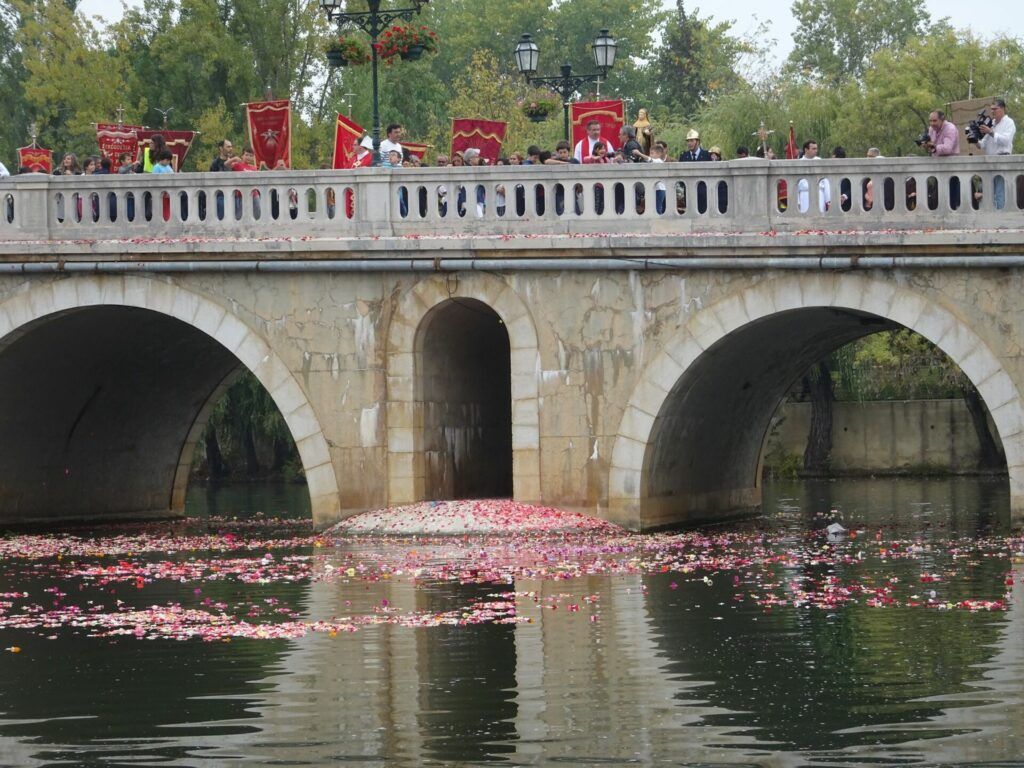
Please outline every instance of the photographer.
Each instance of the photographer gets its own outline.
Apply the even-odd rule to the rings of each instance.
[[[929,127],[927,131],[927,140],[921,145],[931,157],[940,157],[955,156],[959,154],[959,133],[955,125],[946,119],[943,110],[933,110],[929,116]],[[959,209],[961,195],[959,177],[953,176],[950,180],[950,207],[953,211]],[[938,204],[937,195],[939,191],[937,187],[928,189],[929,205],[934,206]]]
[[[1004,99],[995,99],[990,107],[993,123],[991,127],[985,124],[978,126],[982,135],[979,145],[984,151],[986,155],[1008,155],[1012,153],[1014,136],[1016,129],[1014,121],[1006,113],[1006,107]]]
[[[959,133],[955,125],[946,119],[943,111],[935,110],[930,113],[929,117],[928,140],[922,145],[929,155],[942,157],[959,155]]]
[[[987,156],[994,155],[1008,155],[1012,153],[1016,129],[1014,121],[1006,113],[1006,107],[1004,99],[995,99],[990,107],[993,122],[992,126],[983,124],[978,127],[983,136],[978,143]],[[1005,179],[1000,175],[994,178],[993,189],[993,202],[996,209],[1003,209],[1005,205]]]

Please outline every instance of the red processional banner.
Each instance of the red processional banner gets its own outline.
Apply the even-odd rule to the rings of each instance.
[[[172,166],[175,172],[180,172],[195,135],[195,131],[149,130],[136,130],[139,158],[141,158],[144,147],[149,146],[151,137],[158,134],[162,136],[173,155]]]
[[[291,128],[290,100],[276,100],[272,101],[249,103],[245,105],[250,143],[254,150],[257,168],[265,164],[268,169],[274,169],[282,159],[286,168],[291,168],[290,140]]]
[[[591,120],[598,120],[601,124],[601,138],[611,141],[617,145],[619,133],[624,123],[624,115],[623,102],[619,100],[608,100],[610,101],[580,102],[570,104],[570,114],[572,130],[572,141],[573,147],[586,136],[586,124]]]
[[[408,151],[411,156],[416,156],[421,162],[425,156],[427,150],[431,145],[423,143],[418,143],[403,141],[402,140],[401,145],[403,149]]]
[[[137,155],[138,139],[137,132],[143,130],[143,126],[135,126],[129,125],[96,123],[97,142],[102,155],[109,158],[112,162],[111,171],[115,173],[120,166],[118,159],[122,154],[127,153],[133,158]]]
[[[356,122],[338,113],[336,124],[335,142],[332,169],[351,169],[361,164],[357,162],[357,156],[359,141],[365,132]],[[372,159],[372,151],[366,154],[364,164],[368,164]]]
[[[18,148],[19,163],[19,167],[27,167],[33,172],[52,173],[52,151],[48,149],[32,146]]]
[[[799,149],[797,145],[794,128],[795,127],[791,124],[789,128],[789,134],[785,149],[785,155],[786,159],[797,159],[799,156]]]
[[[479,149],[482,157],[490,164],[496,163],[500,155],[507,128],[507,122],[476,119],[453,118],[452,129],[451,153],[463,151],[469,148]]]

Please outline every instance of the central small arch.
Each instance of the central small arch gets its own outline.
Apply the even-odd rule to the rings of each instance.
[[[513,493],[510,341],[502,320],[495,311],[476,299],[452,298],[432,308],[421,323],[416,345],[418,400],[423,403],[423,446],[425,465],[425,495],[430,500],[511,497]]]
[[[467,344],[508,346],[501,369],[501,390],[490,397],[495,403],[502,402],[501,424],[510,423],[511,476],[485,473],[487,488],[478,487],[467,492],[471,495],[510,495],[520,502],[541,501],[540,471],[539,398],[540,367],[537,334],[530,311],[509,282],[499,276],[461,273],[426,277],[401,294],[388,327],[387,367],[388,501],[394,506],[441,496],[455,496],[454,486],[442,480],[442,466],[455,467],[440,451],[442,438],[437,406],[441,396],[437,380],[424,387],[424,345],[439,345],[428,355],[433,358],[440,350],[450,362]],[[499,386],[497,374],[479,380],[474,386]],[[507,467],[508,443],[501,439],[501,467]],[[487,429],[488,434],[508,435],[508,430],[503,426]],[[444,336],[454,334],[463,341],[447,343]],[[496,426],[500,420],[496,412],[486,418]]]

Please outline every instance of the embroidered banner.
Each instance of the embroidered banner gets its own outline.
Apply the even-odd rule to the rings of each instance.
[[[619,133],[624,123],[624,115],[623,102],[619,100],[608,100],[610,101],[580,102],[570,104],[570,115],[572,131],[572,141],[573,147],[586,136],[586,124],[593,119],[601,123],[601,138],[617,147],[619,143]]]
[[[414,155],[422,162],[427,150],[431,145],[423,143],[408,142],[403,140],[401,143],[402,148],[408,151],[410,155]]]
[[[290,100],[276,100],[245,104],[249,138],[255,153],[256,165],[259,169],[265,164],[268,169],[275,169],[281,160],[287,168],[291,168],[290,140],[291,128]]]
[[[332,168],[337,169],[349,169],[357,167],[370,165],[372,161],[372,151],[366,153],[361,163],[357,158],[359,141],[365,132],[362,127],[349,118],[338,113],[336,125],[335,141]]]
[[[53,169],[52,164],[52,151],[44,148],[32,146],[18,148],[19,163],[19,167],[28,167],[32,172],[52,173]]]
[[[475,148],[480,150],[481,156],[487,160],[489,164],[494,164],[499,159],[508,123],[501,121],[459,118],[453,120],[452,129],[451,153],[463,151],[468,148]]]
[[[116,172],[120,165],[118,158],[126,152],[133,159],[137,156],[138,144],[137,131],[143,130],[143,126],[96,123],[97,142],[102,155],[109,158],[112,163],[111,172]]]
[[[181,171],[193,140],[195,135],[195,131],[149,130],[137,130],[139,159],[141,158],[144,147],[149,146],[151,137],[158,134],[163,137],[168,147],[173,154],[172,165],[176,173]]]

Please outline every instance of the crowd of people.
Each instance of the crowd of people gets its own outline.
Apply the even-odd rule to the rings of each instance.
[[[585,125],[586,135],[574,144],[560,140],[551,151],[532,144],[525,152],[515,151],[492,160],[495,165],[537,165],[663,163],[674,161],[668,143],[654,137],[649,123],[642,119],[633,125],[623,125],[616,136],[606,136],[601,122],[592,119]],[[174,156],[161,135],[157,133],[137,157],[124,153],[114,160],[102,155],[86,157],[81,163],[74,153],[65,154],[53,175],[91,175],[145,173],[174,173]],[[991,114],[973,123],[966,140],[976,143],[985,155],[1011,155],[1016,129],[1014,121],[1006,113],[1005,100],[995,99],[989,108]],[[916,143],[931,157],[950,157],[960,155],[962,134],[940,109],[930,113],[928,129]],[[686,136],[686,148],[674,159],[679,162],[708,162],[757,158],[778,159],[765,140],[752,153],[747,146],[737,146],[731,159],[717,146],[703,148],[699,131],[691,129]],[[430,165],[426,158],[403,147],[403,125],[394,123],[387,126],[385,138],[380,142],[378,166],[389,169]],[[209,172],[252,172],[269,169],[266,163],[257,163],[253,147],[245,146],[239,154],[228,138],[218,142],[218,153],[208,168]],[[437,153],[433,165],[437,167],[482,166],[491,164],[476,147],[450,153]],[[366,134],[354,145],[349,162],[353,168],[373,166],[373,140]],[[804,213],[812,206],[811,181],[800,179],[796,192],[796,205]],[[832,206],[832,190],[828,178],[818,179],[817,204],[822,213]],[[818,141],[806,140],[796,157],[806,161],[820,160]],[[994,179],[992,192],[996,208],[1005,207],[1005,181],[999,175]],[[865,179],[861,193],[865,210],[874,206],[874,182]],[[843,180],[838,199],[846,210],[853,195],[849,180]],[[665,211],[667,191],[663,182],[656,185],[656,204],[659,214]],[[960,204],[959,178],[951,178],[950,201],[954,208]],[[914,179],[907,179],[908,204],[917,203]],[[848,157],[845,148],[836,145],[829,156],[840,159]],[[780,190],[780,207],[788,206],[788,190]],[[873,146],[865,151],[868,158],[883,157]],[[976,206],[983,192],[974,188],[971,198]],[[706,191],[700,190],[699,208],[706,208]],[[279,160],[272,170],[287,169],[284,160]],[[0,176],[10,175],[0,162]],[[18,173],[31,173],[30,168],[20,167]],[[298,201],[289,199],[289,207],[294,209]],[[722,213],[727,201],[719,200]],[[497,200],[498,207],[504,207],[504,199]],[[459,199],[460,211],[466,201]]]

